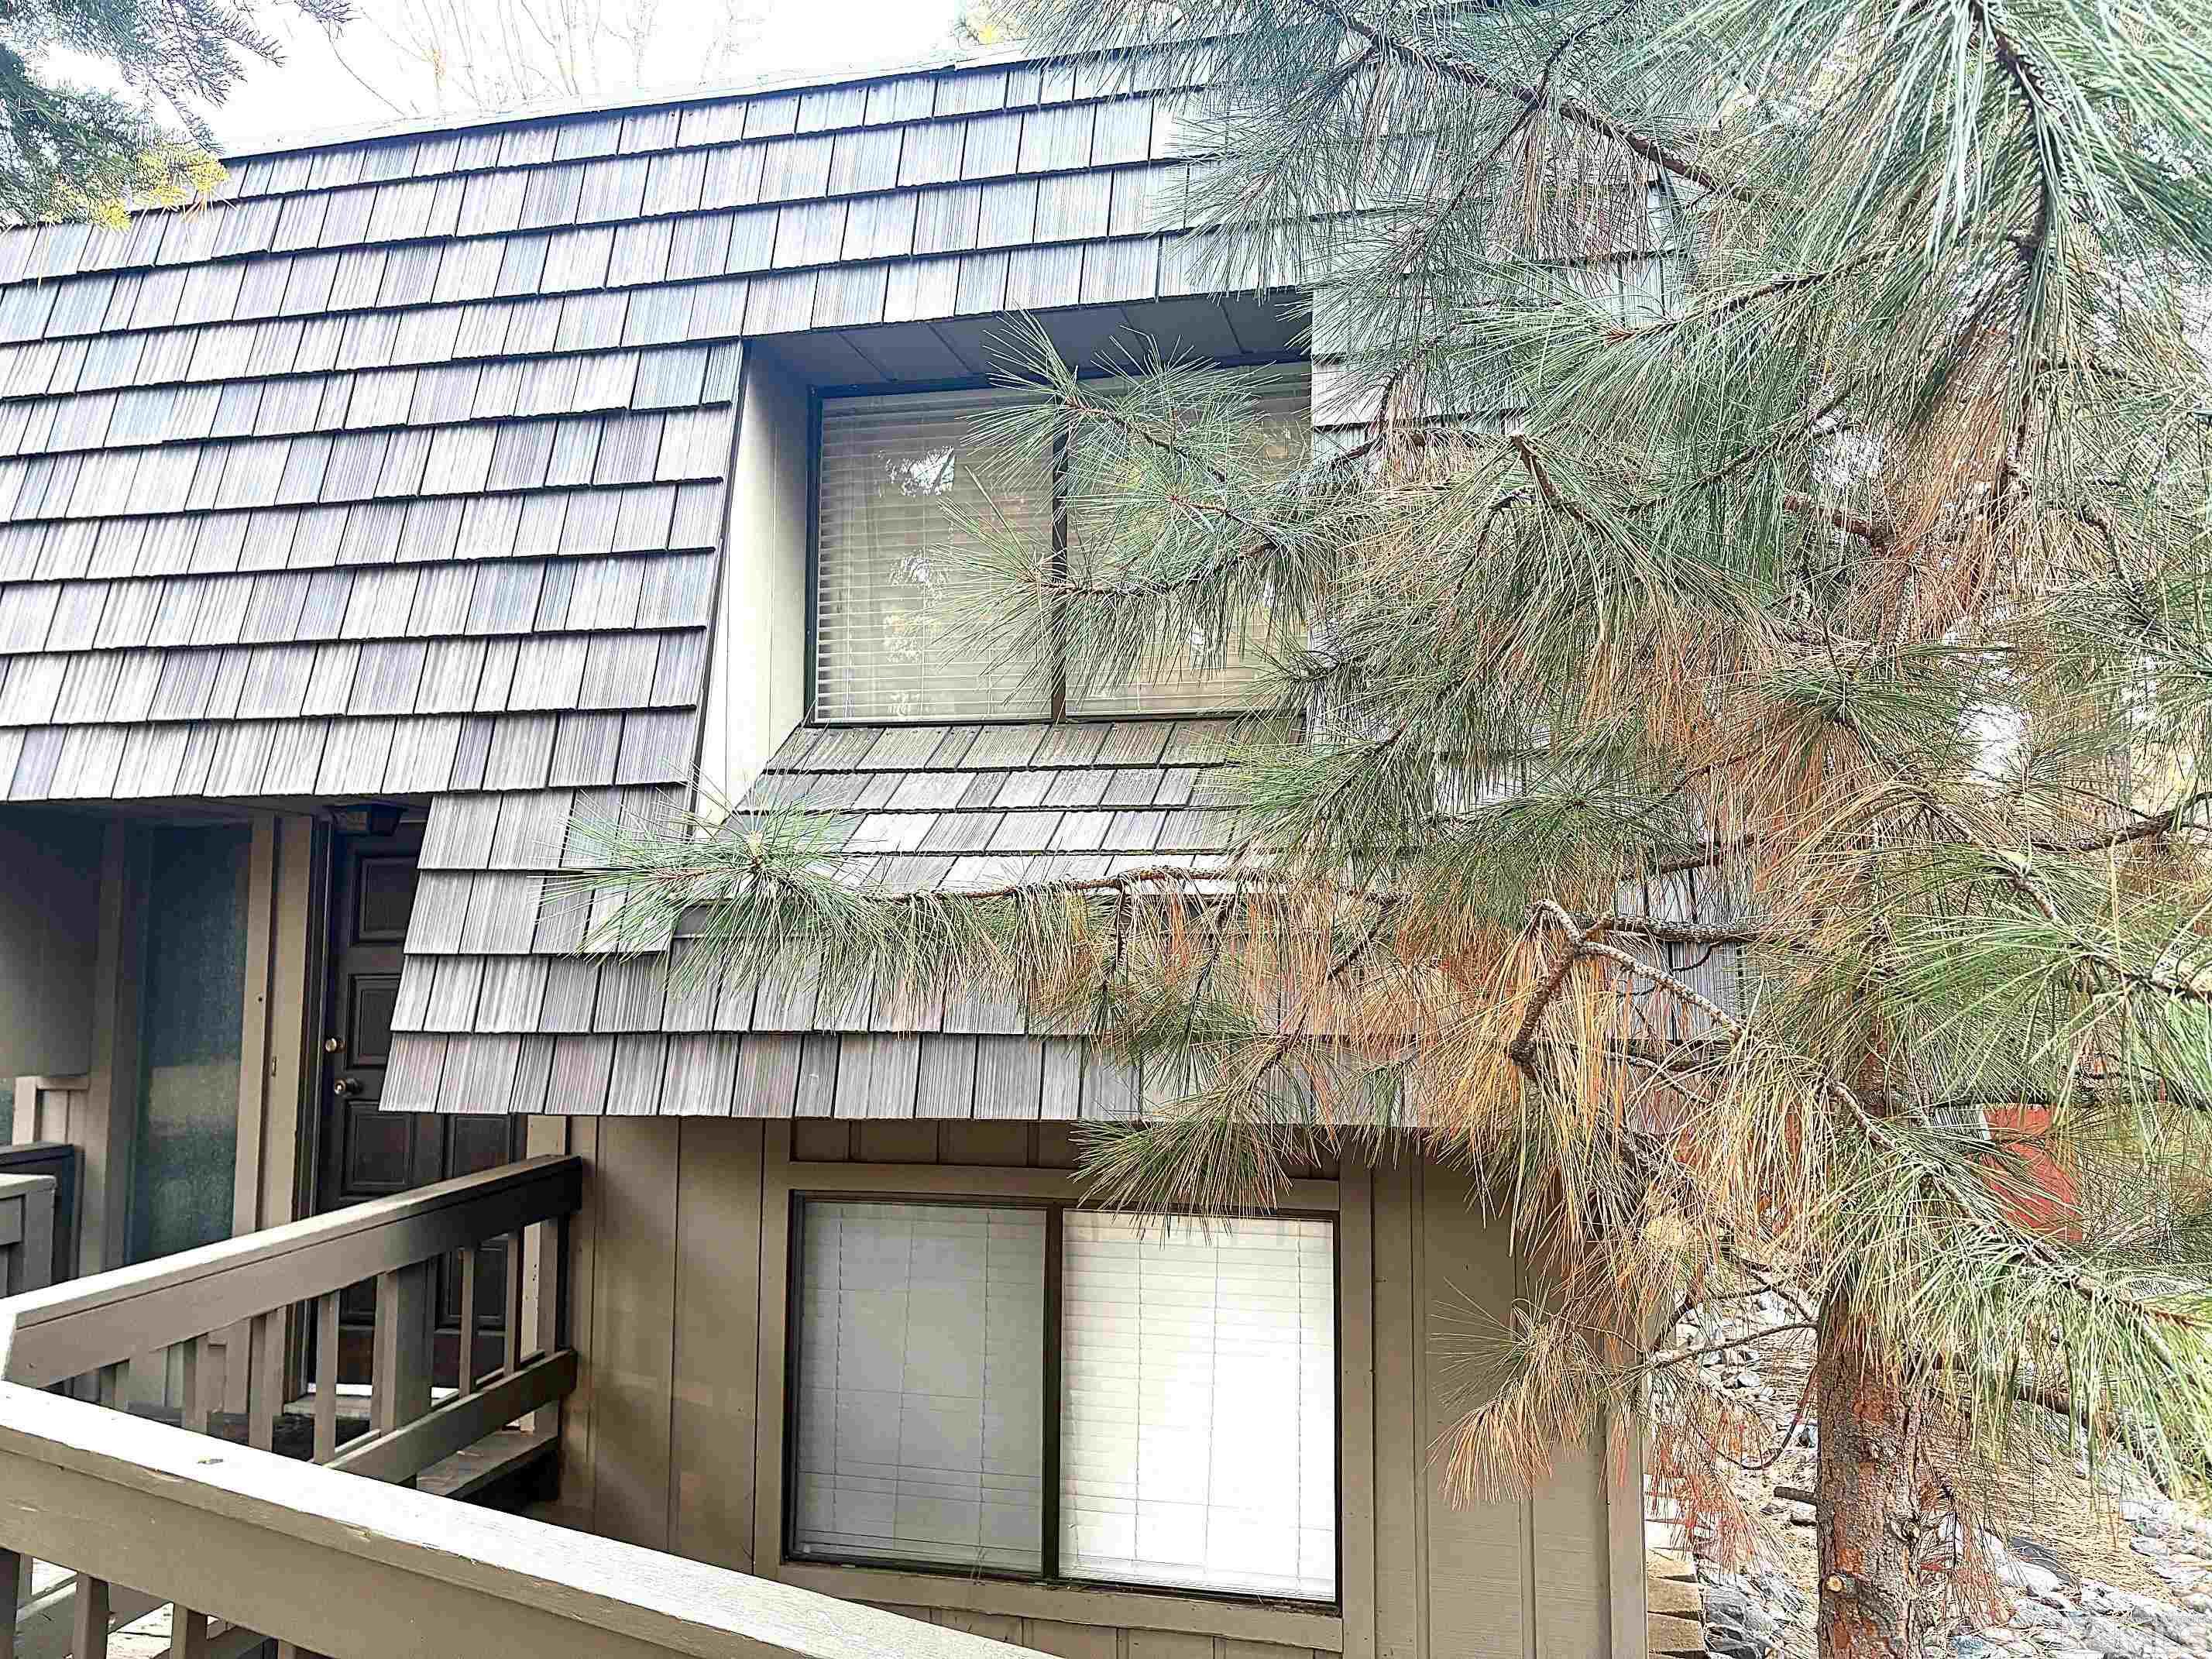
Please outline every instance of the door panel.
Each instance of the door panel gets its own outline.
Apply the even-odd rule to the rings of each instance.
[[[334,849],[331,937],[316,1210],[321,1212],[513,1161],[520,1156],[520,1123],[507,1116],[452,1118],[378,1110],[389,1058],[407,923],[416,892],[421,830],[409,825],[391,836],[338,836]],[[480,1253],[474,1370],[478,1376],[499,1364],[503,1347],[503,1250],[495,1245]],[[434,1302],[434,1382],[453,1387],[459,1377],[460,1274],[456,1257],[441,1264]],[[364,1283],[341,1297],[340,1377],[346,1383],[369,1382],[374,1286]]]

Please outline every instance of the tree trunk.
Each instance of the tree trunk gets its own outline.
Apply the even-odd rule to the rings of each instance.
[[[1917,1659],[1922,1634],[1914,1614],[1917,1589],[1917,1556],[1926,1530],[1918,1476],[1919,1411],[1898,1384],[1896,1368],[1883,1364],[1877,1334],[1854,1318],[1848,1300],[1839,1295],[1821,1309],[1816,1348],[1819,1449],[1816,1505],[1820,1561],[1819,1652],[1824,1659]]]

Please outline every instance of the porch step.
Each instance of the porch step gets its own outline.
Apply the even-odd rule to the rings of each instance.
[[[1647,1613],[1647,1653],[1657,1659],[1664,1656],[1702,1655],[1705,1650],[1701,1590],[1687,1562],[1677,1552],[1653,1549],[1647,1553],[1646,1574]]]
[[[519,1514],[526,1504],[557,1495],[557,1430],[548,1427],[541,1429],[504,1429],[428,1468],[416,1480],[417,1489],[435,1496]]]

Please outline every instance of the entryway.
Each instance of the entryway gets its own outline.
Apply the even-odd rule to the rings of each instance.
[[[389,834],[338,835],[332,848],[329,966],[314,1208],[318,1213],[515,1161],[524,1155],[520,1122],[506,1115],[476,1117],[380,1112],[402,970],[404,943],[416,889],[422,826],[404,823]],[[503,1244],[495,1243],[480,1249],[473,1370],[478,1377],[499,1366],[502,1357]],[[461,1277],[457,1258],[440,1264],[435,1308],[434,1383],[454,1387],[459,1379]],[[340,1299],[340,1376],[346,1384],[368,1382],[374,1287],[356,1285]]]

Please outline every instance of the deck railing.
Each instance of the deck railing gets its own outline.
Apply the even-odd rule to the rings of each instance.
[[[84,1448],[138,1446],[141,1431],[175,1436],[186,1465],[220,1465],[232,1449],[209,1455],[210,1431],[268,1454],[295,1375],[287,1362],[290,1334],[311,1329],[309,1461],[381,1482],[404,1482],[573,1389],[578,1358],[566,1345],[561,1282],[563,1230],[581,1200],[582,1161],[550,1156],[465,1177],[131,1267],[9,1296],[0,1305],[0,1373],[15,1409],[39,1423],[48,1403],[82,1405]],[[0,1659],[40,1659],[64,1650],[94,1659],[110,1628],[140,1616],[164,1599],[129,1577],[130,1591],[112,1588],[95,1561],[81,1557],[53,1513],[19,1512],[0,1536]],[[495,1370],[477,1373],[465,1334],[458,1389],[434,1401],[431,1373],[438,1270],[447,1259],[457,1259],[461,1331],[472,1334],[491,1294],[501,1297],[504,1352]],[[368,1424],[341,1441],[339,1368],[341,1295],[365,1281],[375,1285]],[[10,1224],[11,1203],[34,1215],[36,1187],[51,1205],[52,1181],[17,1179],[0,1188],[0,1262],[13,1277],[46,1242],[34,1220]],[[32,1558],[78,1570],[74,1581],[32,1602],[25,1561]],[[180,1656],[204,1644],[208,1607],[185,1601],[173,1620]],[[489,1285],[478,1268],[495,1242],[504,1243],[504,1282]],[[178,1429],[100,1407],[173,1408]],[[60,1385],[83,1398],[59,1403],[33,1390]],[[125,1511],[123,1533],[143,1531]]]
[[[172,1659],[241,1659],[271,1642],[283,1659],[1015,1659],[1018,1649],[820,1595],[408,1489],[405,1478],[572,1388],[578,1367],[562,1321],[560,1231],[580,1202],[581,1161],[548,1157],[0,1303],[0,1659],[106,1659],[113,1628],[168,1604]],[[434,1406],[429,1378],[432,1286],[438,1261],[458,1250],[464,1332],[474,1329],[479,1249],[506,1242],[504,1361]],[[370,1425],[341,1445],[335,1415],[339,1292],[369,1278],[377,1285]],[[279,1456],[269,1449],[286,1374],[282,1355],[287,1311],[304,1304],[314,1317],[313,1459]],[[172,1382],[182,1365],[183,1426],[97,1403],[146,1396],[132,1384]],[[229,1382],[245,1383],[244,1445],[201,1434]],[[18,1607],[30,1559],[73,1569],[73,1580]],[[228,1352],[250,1355],[243,1376],[219,1381],[210,1338],[228,1328]]]
[[[116,1583],[178,1606],[170,1652],[182,1659],[238,1652],[262,1639],[335,1659],[635,1659],[771,1656],[807,1659],[1018,1659],[1015,1648],[811,1592],[240,1447],[217,1446],[175,1427],[0,1382],[0,1542],[58,1553],[79,1567],[103,1604]],[[76,1622],[76,1659],[101,1659],[106,1633],[97,1607]],[[210,1640],[209,1614],[228,1626]]]

